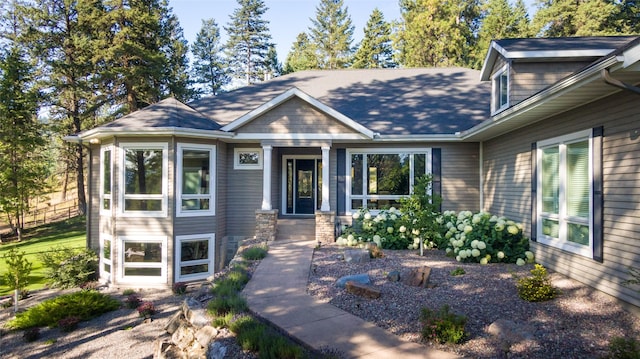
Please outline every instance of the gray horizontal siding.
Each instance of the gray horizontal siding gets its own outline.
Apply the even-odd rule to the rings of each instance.
[[[557,271],[640,307],[640,294],[622,286],[623,281],[629,279],[628,267],[640,268],[640,180],[640,141],[638,131],[638,121],[640,110],[637,105],[637,95],[621,92],[615,95],[483,143],[484,203],[483,209],[499,215],[503,214],[530,227],[531,183],[530,157],[531,143],[569,133],[604,125],[603,147],[604,233],[604,261],[600,263],[588,258],[566,252],[544,245],[534,243],[537,261]]]
[[[479,195],[480,191],[479,160],[479,147],[478,143],[460,143],[458,144],[435,144],[429,147],[442,149],[441,167],[442,175],[442,210],[451,210],[460,211],[464,210],[477,211],[480,204]]]
[[[510,71],[510,105],[512,106],[516,104],[565,77],[573,73],[577,70],[587,65],[587,62],[556,62],[551,65],[547,62],[545,63],[523,62],[513,62]]]
[[[226,224],[226,236],[242,236],[249,237],[255,235],[255,211],[261,208],[262,198],[263,174],[263,170],[234,170],[233,156],[234,156],[233,146],[229,145],[226,156],[226,194],[227,202],[226,213],[227,217]],[[251,147],[253,146],[241,145],[238,147]],[[257,144],[252,147],[260,147]]]

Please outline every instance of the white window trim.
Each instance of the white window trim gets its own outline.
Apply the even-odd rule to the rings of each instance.
[[[119,255],[118,262],[119,281],[123,283],[142,283],[140,284],[150,283],[155,284],[167,282],[167,236],[147,236],[143,237],[131,236],[123,236],[118,238]],[[125,264],[124,255],[125,242],[152,243],[162,243],[162,259],[161,263],[131,263]],[[154,277],[152,276],[125,276],[124,272],[125,267],[132,268],[161,268],[161,276]]]
[[[537,170],[536,189],[537,196],[536,200],[537,216],[537,241],[542,244],[548,245],[569,252],[584,256],[589,258],[593,258],[593,182],[593,141],[592,130],[585,130],[537,142],[536,166]],[[579,218],[570,218],[566,214],[566,144],[588,140],[589,146],[589,166],[588,173],[590,179],[589,192],[589,217],[587,223],[589,227],[589,246],[582,245],[571,242],[566,239],[568,222],[576,223],[581,222]],[[542,192],[542,158],[544,148],[559,146],[560,155],[559,172],[559,214],[543,213]],[[542,223],[543,219],[550,219],[557,220],[559,224],[559,239],[543,234],[543,228]]]
[[[185,143],[178,143],[176,156],[177,160],[176,183],[176,217],[183,217],[206,216],[211,216],[215,215],[216,204],[215,200],[216,176],[215,178],[216,169],[215,165],[216,161],[216,145],[209,145]],[[185,149],[190,150],[209,151],[209,195],[196,195],[192,198],[202,199],[208,197],[210,206],[210,208],[206,210],[182,210],[182,195],[183,153]],[[193,195],[184,195],[188,197]]]
[[[175,253],[175,273],[174,277],[176,282],[197,280],[204,279],[214,274],[215,270],[215,233],[207,233],[204,234],[176,236]],[[181,262],[181,241],[201,241],[203,240],[208,240],[209,242],[208,259],[204,260],[197,260],[185,262]],[[190,274],[182,276],[179,271],[183,265],[198,265],[201,264],[209,264],[209,271],[205,273]]]
[[[137,142],[135,143],[121,143],[119,146],[120,153],[119,186],[120,190],[119,197],[119,216],[126,217],[167,217],[168,209],[168,144],[155,142],[144,143]],[[126,188],[125,189],[126,153],[126,149],[161,149],[163,154],[162,157],[162,169],[163,173],[162,180],[162,194],[128,195],[125,194]],[[144,199],[161,200],[161,211],[125,211],[125,199]]]
[[[346,176],[345,182],[346,210],[347,213],[352,213],[358,210],[351,207],[352,203],[352,199],[351,190],[352,186],[351,169],[351,156],[354,154],[364,154],[363,158],[366,168],[366,154],[397,154],[401,153],[422,154],[426,155],[425,161],[426,173],[433,174],[432,163],[432,148],[352,148],[346,150],[345,172]],[[365,193],[355,196],[362,197],[363,204],[363,208],[367,208],[367,199],[389,199],[394,200],[404,196],[400,195],[369,195]],[[409,190],[410,194],[413,193],[414,181],[414,157],[410,156]],[[366,183],[367,172],[363,170],[363,183]],[[376,213],[380,210],[370,210],[371,213]]]
[[[102,233],[100,234],[99,249],[99,277],[106,280],[110,283],[114,271],[113,266],[113,254],[114,244],[112,236],[108,234]],[[111,250],[110,259],[106,259],[104,256],[104,241],[111,241]],[[108,264],[112,270],[109,272],[104,272],[104,264]]]
[[[262,148],[234,148],[234,170],[258,170],[263,168],[263,152]],[[258,164],[244,164],[240,163],[240,154],[245,153],[252,153],[254,152],[258,154]]]
[[[510,101],[510,92],[511,82],[510,75],[509,66],[510,65],[506,64],[496,71],[492,77],[492,93],[491,104],[492,114],[494,114],[505,109],[509,107]],[[500,101],[501,95],[500,90],[499,77],[506,73],[507,80],[507,99],[506,104],[500,105]]]
[[[114,145],[107,145],[100,148],[100,165],[99,196],[99,206],[101,215],[106,215],[110,216],[112,213],[114,205],[113,200],[113,195],[114,173],[113,171],[114,167]],[[104,165],[103,160],[105,151],[111,151],[110,165],[111,183],[110,191],[111,195],[104,195]],[[108,210],[103,208],[104,200],[105,198],[109,198],[110,202],[110,207]]]

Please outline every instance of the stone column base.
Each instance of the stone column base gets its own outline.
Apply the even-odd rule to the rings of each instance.
[[[274,209],[270,210],[255,210],[256,218],[256,226],[255,235],[256,239],[266,241],[272,241],[276,239],[277,220],[278,214],[278,209]]]
[[[327,244],[335,242],[335,211],[317,211],[315,214],[316,242],[321,243]]]

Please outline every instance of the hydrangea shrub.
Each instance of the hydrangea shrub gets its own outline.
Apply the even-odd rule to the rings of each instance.
[[[448,255],[454,256],[458,262],[474,262],[482,264],[493,262],[500,262],[515,263],[523,266],[526,262],[532,263],[534,259],[533,253],[529,251],[529,242],[523,233],[523,225],[502,217],[498,217],[486,212],[473,213],[469,211],[462,211],[458,213],[454,211],[446,211],[436,220],[440,225],[443,241],[439,243],[440,248],[444,247]]]

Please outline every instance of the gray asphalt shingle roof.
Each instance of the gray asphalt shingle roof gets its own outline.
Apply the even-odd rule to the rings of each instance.
[[[522,38],[494,40],[499,46],[508,51],[525,51],[529,52],[536,51],[547,51],[586,50],[608,50],[612,51],[623,46],[639,36],[595,36],[593,37],[568,37],[546,38]]]
[[[450,134],[467,129],[489,118],[490,90],[491,84],[479,82],[479,71],[463,68],[423,68],[417,69],[327,70],[304,71],[294,73],[225,93],[191,102],[190,106],[224,126],[288,90],[295,87],[371,130],[383,135]]]

